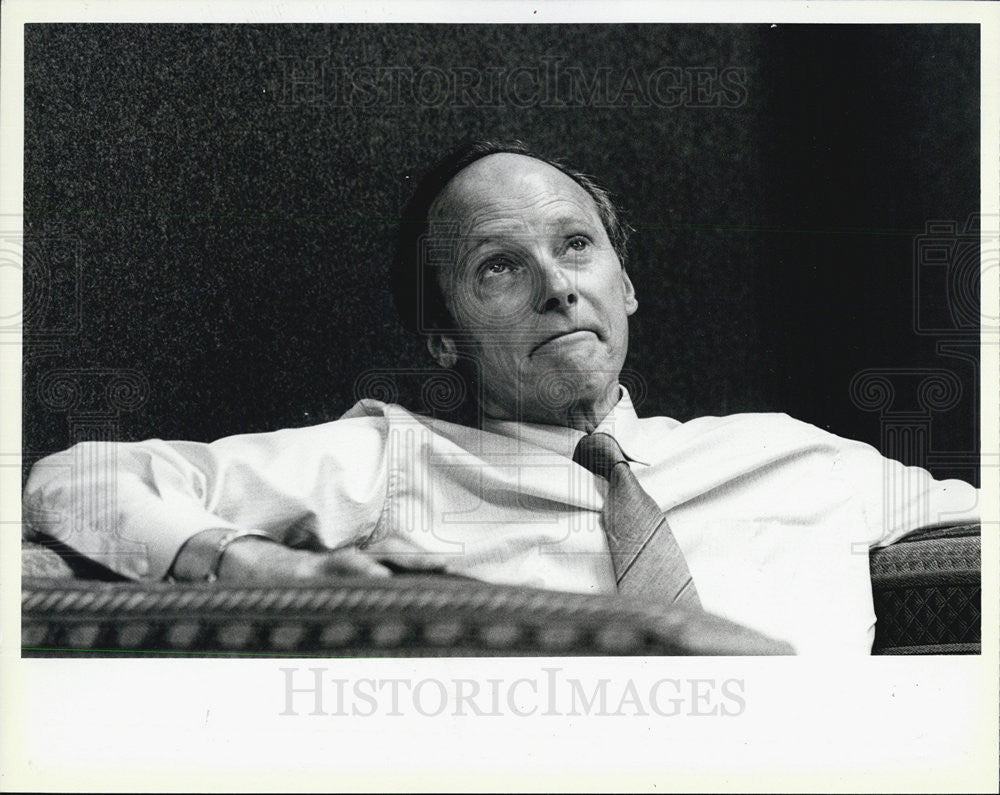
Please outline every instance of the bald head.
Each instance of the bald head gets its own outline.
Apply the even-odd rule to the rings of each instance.
[[[626,262],[628,228],[608,194],[587,175],[561,162],[536,155],[520,142],[477,141],[462,146],[441,160],[422,177],[404,211],[391,272],[391,283],[394,300],[403,325],[422,335],[437,329],[453,327],[454,321],[446,309],[434,274],[428,270],[436,264],[441,252],[428,250],[427,244],[432,208],[439,223],[446,218],[461,217],[461,208],[445,195],[450,187],[458,187],[477,172],[463,173],[481,161],[491,160],[490,169],[479,173],[487,182],[507,158],[523,157],[550,166],[568,177],[588,195],[596,207],[605,230],[622,264]],[[463,181],[455,180],[461,174]]]
[[[526,155],[506,152],[486,156],[467,166],[450,180],[432,204],[428,216],[432,224],[458,224],[464,227],[484,221],[490,213],[502,215],[506,208],[515,209],[524,197],[535,198],[558,195],[560,201],[571,201],[602,224],[598,206],[593,197],[576,181],[561,170],[544,161]]]

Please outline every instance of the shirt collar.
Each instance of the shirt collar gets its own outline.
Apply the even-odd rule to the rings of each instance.
[[[576,446],[585,433],[570,427],[485,418],[483,425],[484,430],[538,446],[571,459]],[[628,460],[648,465],[652,457],[640,432],[639,421],[627,389],[622,385],[620,399],[594,431],[606,433],[614,437]]]

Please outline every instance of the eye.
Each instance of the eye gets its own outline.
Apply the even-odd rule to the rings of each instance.
[[[590,240],[586,237],[581,235],[577,235],[570,238],[567,244],[567,247],[572,250],[578,252],[586,250],[590,245]]]
[[[486,261],[480,270],[480,276],[494,276],[516,271],[520,268],[517,262],[505,257],[499,257]]]

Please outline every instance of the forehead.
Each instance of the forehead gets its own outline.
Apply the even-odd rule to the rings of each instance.
[[[583,187],[562,171],[542,161],[523,155],[508,153],[497,153],[477,160],[458,173],[444,188],[430,208],[429,219],[435,222],[446,221],[458,224],[463,231],[482,225],[506,220],[529,224],[534,221],[579,216],[599,224],[600,218],[595,201]]]

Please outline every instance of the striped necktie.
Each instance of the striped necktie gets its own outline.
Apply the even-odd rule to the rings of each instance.
[[[690,608],[700,608],[701,604],[685,559],[663,513],[638,482],[616,440],[608,434],[599,432],[584,436],[577,445],[573,460],[593,473],[607,480],[609,484],[602,517],[619,589],[623,594],[647,597]]]

